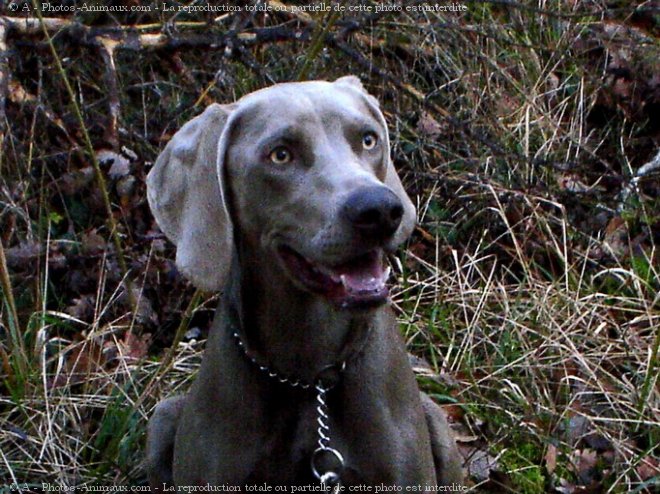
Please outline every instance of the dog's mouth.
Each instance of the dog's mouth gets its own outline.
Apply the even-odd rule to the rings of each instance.
[[[327,266],[309,259],[288,246],[280,246],[278,252],[289,275],[308,290],[326,297],[333,303],[342,308],[356,308],[380,305],[386,301],[389,293],[386,283],[391,269],[386,266],[384,252],[380,249],[373,250],[353,258],[346,262],[332,266]]]

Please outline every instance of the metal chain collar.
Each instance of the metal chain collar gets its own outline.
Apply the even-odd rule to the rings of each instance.
[[[326,395],[337,383],[326,384],[320,376],[328,370],[337,369],[339,373],[344,372],[346,361],[326,367],[320,372],[314,384],[293,378],[280,373],[257,361],[254,355],[250,354],[238,333],[233,330],[233,336],[243,353],[258,369],[269,377],[294,388],[307,389],[314,387],[318,404],[316,409],[318,426],[317,430],[318,444],[311,457],[311,467],[313,475],[321,484],[324,490],[331,490],[333,494],[339,492],[341,480],[341,474],[345,464],[344,459],[340,452],[329,446],[330,440],[330,433],[328,409]],[[324,457],[335,463],[331,468],[321,466],[320,464]]]

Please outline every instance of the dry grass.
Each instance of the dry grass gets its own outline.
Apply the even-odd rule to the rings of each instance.
[[[467,14],[403,13],[382,16],[343,39],[341,17],[327,31],[335,37],[317,51],[309,42],[251,45],[233,51],[190,49],[183,54],[120,51],[116,55],[120,107],[119,143],[135,154],[127,175],[114,179],[104,164],[98,169],[107,180],[92,182],[93,154],[106,146],[107,102],[101,68],[92,63],[97,53],[56,35],[52,47],[12,39],[11,80],[0,172],[0,251],[9,269],[0,269],[3,301],[0,307],[0,354],[3,383],[0,387],[0,467],[3,493],[15,482],[24,491],[39,491],[43,481],[56,485],[145,485],[141,466],[146,420],[159,398],[186,389],[197,369],[214,301],[195,294],[171,268],[172,250],[155,231],[144,200],[144,177],[164,141],[208,99],[225,102],[274,81],[295,79],[304,69],[309,78],[330,78],[356,72],[381,102],[391,126],[394,158],[418,204],[420,226],[397,265],[398,285],[392,298],[411,352],[431,363],[418,369],[421,386],[442,402],[455,422],[475,492],[651,492],[659,483],[660,406],[658,350],[660,339],[660,272],[657,249],[660,203],[657,170],[636,174],[657,153],[657,101],[647,82],[660,73],[656,15],[650,29],[635,24],[646,15],[632,6],[608,9],[601,2],[541,0],[520,5],[473,1]],[[230,16],[208,31],[223,34],[230,26],[305,27],[306,20],[273,15],[235,23]],[[116,252],[123,249],[134,288],[127,298]],[[68,79],[81,113],[77,118],[61,75]],[[113,225],[98,187],[109,193]],[[86,152],[83,128],[88,130],[94,152]],[[178,35],[200,28],[181,25]],[[310,39],[319,39],[320,27],[310,30]]]
[[[404,314],[410,346],[426,353],[440,375],[452,376],[451,386],[441,391],[465,409],[465,415],[459,414],[468,425],[469,436],[483,437],[487,433],[491,448],[511,469],[519,449],[526,445],[533,447],[533,457],[521,457],[528,468],[537,468],[546,462],[549,444],[558,452],[558,465],[578,473],[580,456],[588,446],[582,436],[590,434],[601,437],[614,452],[613,469],[616,477],[611,486],[611,492],[630,492],[640,481],[636,469],[654,453],[658,438],[659,397],[657,391],[657,372],[652,355],[660,317],[637,275],[633,272],[617,269],[617,275],[629,279],[635,290],[628,295],[615,295],[594,290],[593,281],[608,274],[603,271],[571,280],[570,275],[584,273],[584,266],[570,266],[566,278],[549,281],[528,273],[520,282],[508,283],[498,277],[495,259],[476,250],[460,257],[452,250],[453,271],[439,270],[436,265],[417,260],[424,267],[407,281],[407,290],[415,292],[413,304],[404,291],[394,299],[410,307]],[[544,492],[547,486],[543,471],[535,480],[526,479],[524,472],[507,483],[512,492]],[[645,448],[633,446],[632,438],[641,431],[647,431],[650,441]]]

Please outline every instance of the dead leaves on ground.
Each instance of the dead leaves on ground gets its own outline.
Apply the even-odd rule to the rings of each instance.
[[[45,364],[52,369],[47,380],[47,387],[51,389],[62,388],[68,388],[78,385],[88,386],[96,394],[103,394],[104,390],[110,392],[115,389],[118,381],[118,374],[127,374],[132,366],[137,365],[148,356],[148,351],[151,340],[151,334],[137,335],[130,331],[126,331],[123,335],[89,336],[61,347],[63,341],[59,339],[46,342],[51,348]]]

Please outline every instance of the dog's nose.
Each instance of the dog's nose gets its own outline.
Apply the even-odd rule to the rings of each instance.
[[[371,238],[385,239],[393,235],[399,226],[403,215],[403,205],[395,193],[385,186],[367,186],[358,189],[349,195],[342,207],[341,214],[354,228],[362,234]]]

